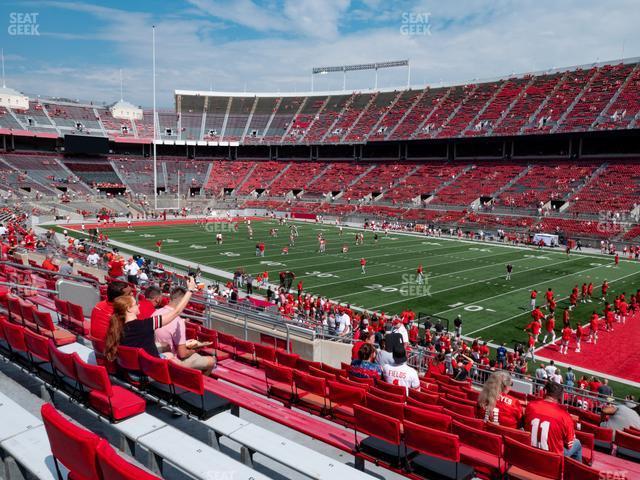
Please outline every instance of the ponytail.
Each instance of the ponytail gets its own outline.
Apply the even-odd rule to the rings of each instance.
[[[107,332],[105,343],[105,356],[108,361],[115,361],[117,354],[117,350],[123,335],[125,321],[127,311],[130,307],[134,299],[129,295],[123,295],[116,298],[113,302],[113,314],[112,314]]]

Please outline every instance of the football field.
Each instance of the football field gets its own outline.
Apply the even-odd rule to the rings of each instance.
[[[619,267],[614,266],[613,257],[591,254],[572,253],[568,256],[562,250],[543,250],[499,244],[430,237],[391,232],[386,236],[380,231],[377,243],[371,230],[364,232],[364,245],[355,245],[355,229],[344,228],[342,236],[336,226],[296,222],[299,234],[286,256],[281,249],[289,243],[289,226],[267,221],[252,221],[253,240],[248,239],[247,226],[241,223],[236,233],[228,223],[194,225],[134,226],[132,230],[121,228],[108,228],[109,238],[153,251],[157,240],[163,240],[162,253],[188,261],[195,267],[199,265],[213,267],[229,272],[241,269],[256,276],[259,272],[268,271],[270,283],[277,283],[279,271],[288,270],[295,273],[294,287],[302,279],[305,291],[368,310],[393,314],[409,308],[418,313],[437,315],[453,320],[457,315],[462,315],[464,335],[511,344],[528,338],[522,330],[529,321],[529,301],[531,289],[539,290],[538,304],[544,302],[544,292],[551,286],[559,300],[556,321],[557,331],[561,329],[562,311],[568,304],[568,297],[574,285],[594,282],[594,303],[580,304],[571,314],[572,327],[579,320],[586,322],[594,307],[601,313],[600,287],[605,278],[610,283],[609,300],[621,292],[634,293],[640,284],[640,263],[621,259]],[[326,254],[319,253],[317,236],[321,232],[326,240]],[[425,274],[425,284],[419,284],[415,271],[421,263]],[[256,256],[256,244],[261,240],[266,246],[264,257]],[[511,280],[504,279],[508,262],[514,266]],[[366,274],[361,273],[360,258],[367,259]],[[223,245],[216,245],[215,234],[222,233]],[[278,228],[278,238],[270,236],[271,228]],[[343,244],[348,246],[348,253],[342,253]]]

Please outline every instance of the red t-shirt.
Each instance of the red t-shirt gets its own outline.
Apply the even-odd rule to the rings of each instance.
[[[491,412],[485,412],[484,419],[500,425],[512,428],[518,428],[523,415],[523,410],[519,400],[509,395],[500,394],[497,399],[495,406]]]
[[[146,298],[143,297],[139,299],[138,304],[139,310],[138,319],[144,319],[153,317],[156,309],[152,302]]]
[[[105,340],[111,317],[113,313],[113,305],[105,300],[97,303],[91,313],[90,321],[90,333],[92,337],[101,340]]]
[[[124,262],[120,261],[110,261],[108,264],[108,275],[113,278],[119,277],[123,276],[124,273],[123,268]]]
[[[571,448],[575,437],[574,425],[570,415],[558,404],[543,400],[539,400],[530,403],[527,407],[525,413],[525,429],[531,433],[531,445],[542,450],[563,454],[565,448]]]

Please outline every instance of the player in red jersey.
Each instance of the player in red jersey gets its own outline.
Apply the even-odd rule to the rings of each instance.
[[[554,293],[552,289],[550,288],[549,287],[546,293],[546,301],[548,305],[554,298]]]
[[[581,462],[582,458],[582,447],[579,441],[575,436],[573,420],[566,410],[560,406],[564,393],[562,385],[548,380],[544,388],[544,399],[529,403],[525,410],[525,430],[531,432],[531,446],[546,451],[562,454]]]
[[[555,318],[553,314],[549,314],[546,319],[545,324],[545,334],[542,342],[544,345],[547,341],[547,337],[551,334],[551,343],[555,343],[556,338],[555,327]]]
[[[588,286],[587,287],[587,300],[590,304],[592,301],[592,299],[594,286],[592,282],[589,282]]]
[[[614,312],[611,310],[607,310],[604,315],[605,319],[606,330],[612,332],[613,330],[613,326],[615,318]]]
[[[161,253],[162,244],[162,240],[158,240],[156,243],[156,249],[158,253]]]
[[[524,358],[526,363],[526,360],[529,356],[530,355],[533,362],[535,362],[536,361],[535,356],[535,346],[537,339],[537,335],[536,337],[533,333],[529,333],[528,345],[528,349],[526,353]]]
[[[577,294],[574,292],[572,292],[569,298],[569,302],[570,304],[569,309],[572,310],[576,307],[577,301]]]
[[[607,280],[605,279],[602,284],[601,288],[602,296],[602,300],[605,301],[609,285],[608,284]]]
[[[485,421],[494,423],[511,428],[520,428],[522,424],[523,414],[523,408],[518,399],[510,395],[509,392],[513,382],[510,374],[503,371],[499,371],[491,374],[485,383],[478,399],[478,403],[482,412]]]
[[[590,321],[590,334],[589,338],[588,343],[592,343],[596,344],[597,343],[598,335],[598,328],[599,316],[595,310],[594,310],[591,316]]]
[[[537,290],[532,290],[530,297],[530,302],[531,308],[529,309],[534,310],[536,307],[536,302],[537,294]]]
[[[422,264],[419,264],[417,270],[416,269],[417,278],[417,280],[416,278],[418,284],[421,285],[424,283],[424,277],[423,268]]]
[[[586,303],[587,299],[587,284],[585,283],[583,283],[581,289],[581,303]]]
[[[575,332],[576,334],[576,347],[575,351],[576,353],[580,353],[581,349],[581,340],[587,336],[586,328],[582,326],[580,322],[578,322],[576,328]]]
[[[367,262],[365,258],[361,258],[360,260],[361,272],[362,274],[366,274],[366,264]]]
[[[562,330],[561,344],[560,349],[560,353],[566,355],[568,352],[569,342],[573,333],[573,331],[569,325],[566,325]]]
[[[618,266],[619,264],[619,255],[617,252],[614,258],[615,266]]]
[[[567,308],[565,308],[563,312],[563,327],[570,326],[570,316],[569,309]]]
[[[618,307],[619,317],[622,324],[624,324],[625,323],[628,311],[628,305],[626,301],[624,299],[624,295],[622,295]]]

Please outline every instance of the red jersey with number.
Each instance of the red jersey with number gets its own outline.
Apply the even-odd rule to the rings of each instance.
[[[543,400],[539,400],[530,403],[527,407],[525,413],[525,429],[531,433],[531,445],[542,450],[563,454],[565,448],[571,448],[575,437],[574,425],[570,415],[558,404]]]
[[[509,395],[499,395],[492,411],[485,411],[484,416],[485,421],[489,421],[504,426],[512,428],[519,428],[523,414],[523,410],[519,400]]]

